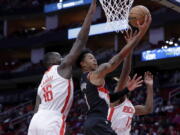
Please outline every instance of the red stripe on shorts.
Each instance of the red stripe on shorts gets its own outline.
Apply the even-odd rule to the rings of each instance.
[[[108,120],[111,121],[115,108],[113,107],[111,108],[110,109],[110,113],[108,117]]]
[[[68,82],[68,94],[66,98],[65,103],[61,111],[62,115],[64,113],[66,108],[69,101],[70,96],[71,92],[70,94],[71,90],[71,83],[69,79]]]
[[[65,129],[65,116],[63,114],[62,122],[63,120],[62,125],[60,131],[60,135],[64,135]]]

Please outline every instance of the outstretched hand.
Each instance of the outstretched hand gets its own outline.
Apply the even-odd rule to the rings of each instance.
[[[136,73],[132,79],[129,77],[129,79],[127,83],[127,87],[129,91],[132,91],[139,87],[141,87],[143,82],[142,77],[142,76],[137,77],[137,75]]]
[[[153,86],[153,76],[151,72],[147,71],[146,73],[145,71],[144,78],[144,83],[148,86]]]
[[[129,31],[126,31],[124,37],[127,43],[133,42],[137,39],[140,39],[144,36],[148,29],[150,25],[152,20],[151,15],[147,16],[146,14],[145,19],[145,20],[143,24],[140,24],[139,20],[137,23],[138,25],[138,30],[139,28],[138,32],[137,30],[133,32],[131,28]]]
[[[138,34],[140,34],[142,36],[146,33],[152,21],[152,18],[150,14],[148,15],[147,16],[146,14],[145,19],[143,24],[140,24],[140,21],[137,21],[137,25],[139,30]]]

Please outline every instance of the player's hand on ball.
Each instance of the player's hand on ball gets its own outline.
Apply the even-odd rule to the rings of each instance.
[[[144,78],[144,83],[148,86],[153,86],[153,76],[151,72],[147,71],[146,73],[145,71]]]
[[[144,24],[140,24],[139,20],[138,22],[137,20],[137,26],[139,30],[139,33],[137,33],[143,36],[147,31],[152,21],[152,19],[151,15],[146,15],[145,18],[144,22],[142,23]]]
[[[146,14],[145,19],[145,20],[143,24],[140,24],[138,21],[138,27],[139,31],[138,32],[136,31],[133,32],[131,28],[128,32],[126,32],[124,37],[127,42],[127,43],[134,42],[138,39],[140,40],[144,35],[147,31],[151,23],[152,19],[151,20],[151,15],[147,16]]]
[[[127,87],[129,91],[132,91],[139,87],[141,87],[143,82],[142,77],[143,76],[139,76],[139,78],[136,73],[131,80],[130,76],[129,79],[127,83]]]

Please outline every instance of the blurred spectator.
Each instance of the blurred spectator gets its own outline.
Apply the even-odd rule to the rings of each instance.
[[[154,104],[155,104],[154,112],[152,114],[144,116],[135,116],[133,120],[132,125],[131,135],[180,135],[179,132],[180,117],[179,112],[178,102],[172,102],[174,103],[167,101],[169,100],[168,96],[170,91],[174,89],[166,88],[158,88],[154,90],[154,99],[156,99]],[[27,133],[28,126],[32,116],[33,112],[33,102],[28,103],[27,101],[27,103],[18,105],[19,106],[11,106],[3,105],[4,111],[0,113],[0,120],[2,120],[0,127],[0,135],[26,135]],[[67,131],[66,135],[83,135],[83,123],[86,118],[86,113],[87,109],[86,104],[84,100],[80,91],[76,89],[77,85],[75,90],[74,100],[73,105],[68,116],[67,121]],[[144,86],[136,91],[133,92],[131,96],[132,96],[132,102],[135,104],[139,104],[144,103],[146,93]],[[115,81],[110,81],[112,86],[114,86]],[[76,81],[75,84],[77,83]]]

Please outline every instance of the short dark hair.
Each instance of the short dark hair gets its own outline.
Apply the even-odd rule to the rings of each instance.
[[[87,49],[82,50],[82,51],[77,60],[76,65],[78,68],[82,68],[81,67],[80,63],[84,60],[86,54],[91,53],[92,55],[92,51],[91,50],[86,48]]]
[[[57,52],[48,52],[44,57],[43,62],[46,68],[47,68],[54,65],[60,64],[61,60],[61,55]]]

